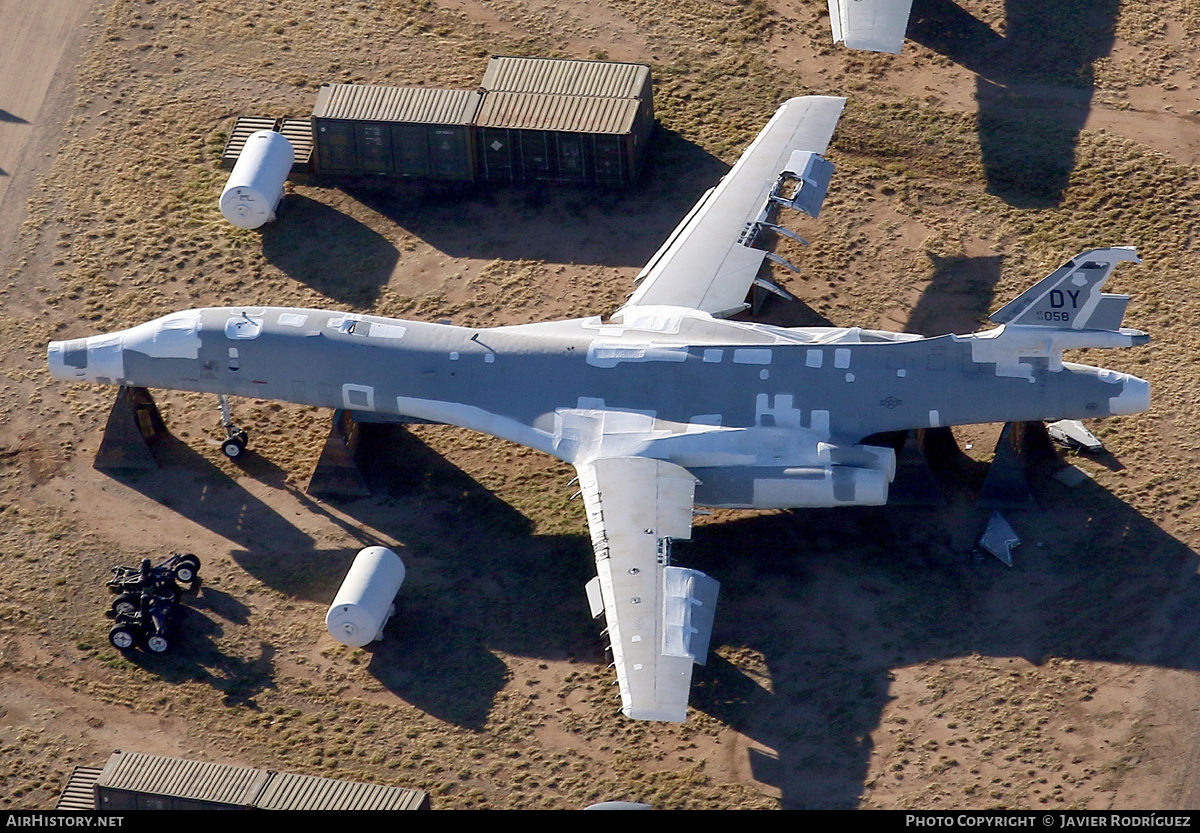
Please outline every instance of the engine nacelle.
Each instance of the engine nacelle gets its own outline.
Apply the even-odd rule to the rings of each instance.
[[[766,466],[744,467],[698,467],[690,469],[700,482],[696,485],[695,500],[698,505],[725,508],[822,508],[852,505],[884,505],[887,501],[889,485],[895,474],[895,453],[892,449],[860,445],[840,448],[831,461],[822,465],[775,467]]]

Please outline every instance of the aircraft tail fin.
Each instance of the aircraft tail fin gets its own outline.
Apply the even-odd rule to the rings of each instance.
[[[1101,289],[1118,263],[1125,261],[1141,262],[1134,247],[1113,247],[1085,252],[1072,259],[989,317],[992,323],[1055,328],[1062,330],[1119,331],[1130,296],[1102,293]]]

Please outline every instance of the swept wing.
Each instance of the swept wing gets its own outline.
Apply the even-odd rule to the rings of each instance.
[[[720,583],[698,571],[670,566],[670,540],[690,538],[695,479],[685,468],[665,461],[639,457],[603,458],[576,465],[596,559],[597,575],[586,588],[594,617],[604,613],[624,712],[630,718],[682,722],[686,717],[693,663],[705,664]]]
[[[747,308],[744,300],[768,252],[756,245],[763,230],[780,230],[772,221],[780,206],[787,206],[817,217],[834,167],[822,157],[845,104],[844,97],[798,97],[785,102],[721,182],[701,199],[638,276],[640,285],[622,309],[655,304],[695,308],[721,318]]]

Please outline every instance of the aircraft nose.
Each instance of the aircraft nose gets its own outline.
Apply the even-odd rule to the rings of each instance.
[[[1150,387],[1147,381],[1131,375],[1126,375],[1121,392],[1118,396],[1110,398],[1110,413],[1114,415],[1122,415],[1138,413],[1145,411],[1149,408],[1150,400]]]
[[[51,341],[47,349],[47,357],[51,376],[57,379],[72,381],[90,381],[114,384],[124,377],[123,341],[119,333],[62,341]]]

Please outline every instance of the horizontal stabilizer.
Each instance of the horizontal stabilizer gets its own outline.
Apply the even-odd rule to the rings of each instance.
[[[1114,247],[1086,252],[1074,258],[990,316],[992,323],[1080,330],[1119,331],[1130,296],[1101,293],[1101,289],[1118,263],[1125,261],[1141,263],[1133,247]]]
[[[896,54],[902,50],[913,0],[828,0],[834,43],[843,42],[848,48]]]

